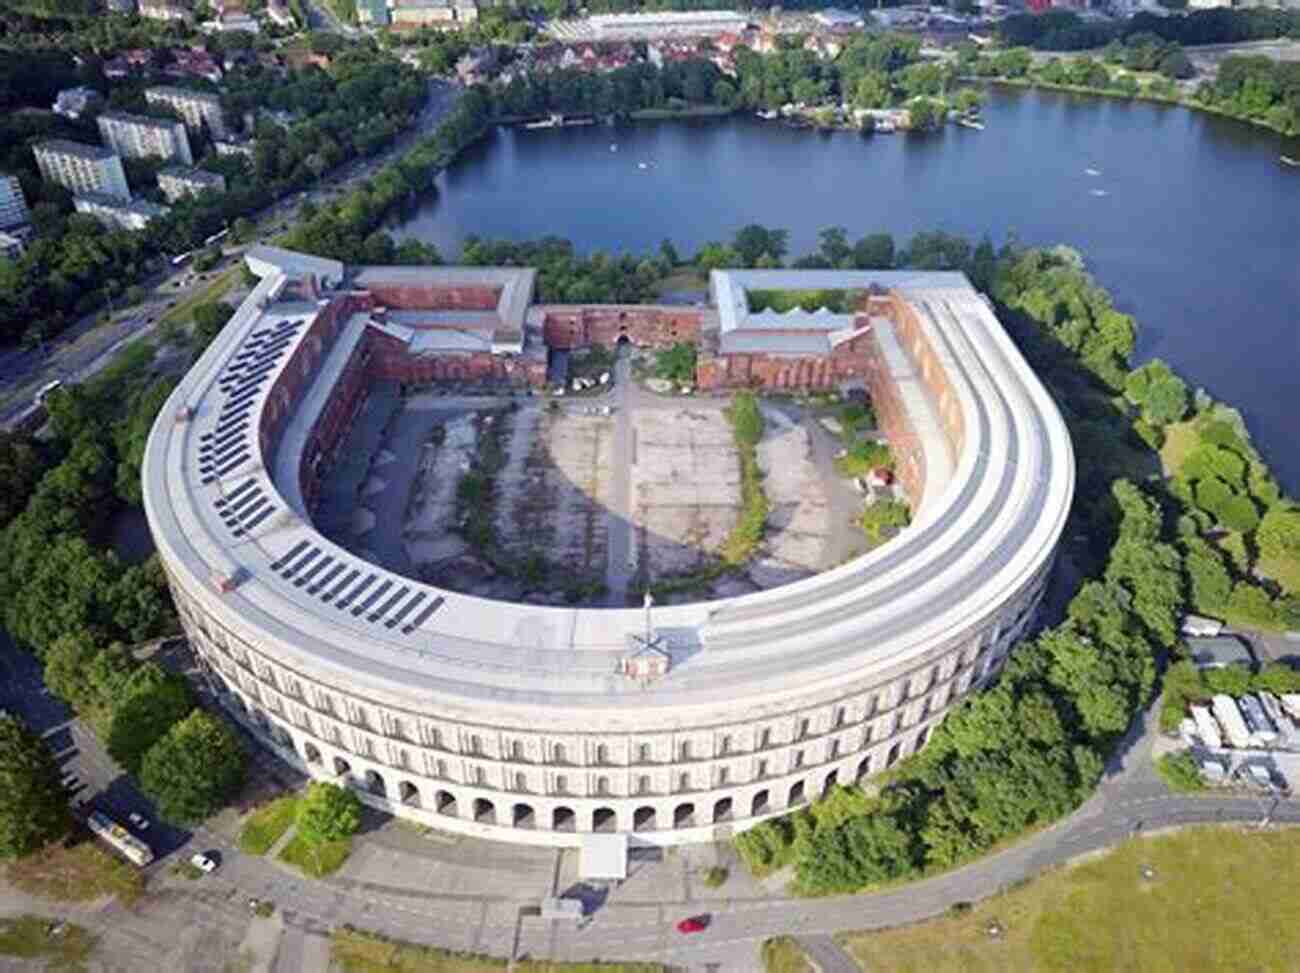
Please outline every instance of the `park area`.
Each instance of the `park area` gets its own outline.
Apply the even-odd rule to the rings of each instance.
[[[1249,831],[1238,828],[1201,828],[1131,840],[1104,854],[1058,870],[966,909],[955,909],[945,918],[897,929],[848,934],[840,939],[864,969],[908,973],[999,973],[1006,970],[1081,973],[1218,971],[1295,969],[1300,943],[1297,904],[1300,900],[1300,830]]]

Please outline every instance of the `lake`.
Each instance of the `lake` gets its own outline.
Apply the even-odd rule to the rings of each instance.
[[[852,239],[874,231],[891,231],[900,244],[918,230],[941,229],[975,239],[988,232],[998,244],[1010,233],[1029,244],[1067,243],[1083,252],[1096,276],[1140,323],[1139,360],[1161,355],[1194,384],[1242,409],[1257,443],[1291,494],[1300,493],[1300,169],[1279,165],[1279,153],[1300,156],[1300,143],[1241,123],[1171,106],[1003,89],[989,92],[983,132],[951,126],[931,135],[862,137],[853,133],[815,134],[749,118],[498,132],[467,152],[438,179],[437,189],[396,232],[434,243],[452,259],[466,234],[527,240],[551,234],[571,239],[580,250],[646,252],[668,237],[686,255],[708,240],[726,240],[747,222],[789,229],[791,256],[814,249],[819,229],[842,224]]]

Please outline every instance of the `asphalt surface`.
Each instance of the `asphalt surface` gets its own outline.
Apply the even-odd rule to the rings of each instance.
[[[279,970],[297,969],[305,952],[319,953],[319,934],[344,921],[391,936],[462,949],[560,959],[617,958],[655,960],[725,973],[752,969],[762,940],[776,934],[793,935],[821,952],[836,931],[890,927],[942,914],[956,902],[979,900],[1055,864],[1139,834],[1174,825],[1221,822],[1300,822],[1300,803],[1253,796],[1210,797],[1169,795],[1150,763],[1150,713],[1116,757],[1100,790],[1076,814],[1006,850],[955,871],[884,893],[812,900],[787,897],[781,890],[731,880],[739,891],[710,896],[691,879],[695,849],[648,867],[647,875],[601,895],[587,924],[581,928],[542,921],[535,913],[542,897],[554,893],[552,874],[559,875],[559,852],[472,841],[404,839],[401,829],[386,828],[360,838],[354,858],[370,867],[325,881],[312,881],[264,859],[240,854],[230,837],[202,826],[191,832],[167,828],[157,820],[149,804],[103,750],[96,738],[44,690],[35,660],[10,648],[0,654],[0,705],[17,712],[51,740],[61,762],[80,782],[79,794],[123,820],[132,810],[145,814],[153,824],[142,834],[160,857],[147,871],[161,877],[171,862],[199,850],[214,854],[221,867],[195,884],[213,901],[240,901],[251,896],[275,901],[284,924]],[[681,936],[673,928],[680,917],[703,912],[711,916],[708,930]]]

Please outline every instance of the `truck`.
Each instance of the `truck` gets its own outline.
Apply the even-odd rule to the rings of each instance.
[[[1234,700],[1226,694],[1216,694],[1212,699],[1212,708],[1214,715],[1224,732],[1224,736],[1231,747],[1238,748],[1250,748],[1252,741],[1251,735]]]
[[[1196,705],[1192,705],[1191,714],[1195,724],[1198,735],[1207,749],[1217,750],[1222,748],[1222,740],[1218,726],[1207,707]]]
[[[139,867],[144,867],[153,861],[154,855],[150,847],[105,813],[99,810],[93,810],[87,817],[87,825],[90,831],[115,849],[132,863]]]

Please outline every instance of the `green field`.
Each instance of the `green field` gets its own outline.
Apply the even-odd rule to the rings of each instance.
[[[1300,939],[1300,829],[1248,833],[1238,828],[1197,828],[1174,834],[1130,840],[1100,858],[1058,870],[952,917],[883,932],[846,934],[842,939],[864,969],[908,973],[1000,973],[1004,971],[1037,971],[1165,973],[1297,969]],[[1003,932],[995,938],[987,930],[995,920]],[[1153,869],[1152,878],[1143,877],[1143,868]]]
[[[502,973],[508,966],[506,959],[480,954],[458,953],[438,948],[386,939],[372,934],[344,927],[335,931],[331,940],[332,969],[337,968],[346,973]],[[515,962],[513,968],[518,973],[666,973],[666,968],[656,963],[624,963],[608,962],[571,963],[524,959]]]
[[[338,870],[350,855],[351,847],[351,839],[324,843],[316,850],[299,836],[295,836],[283,849],[278,856],[280,860],[297,867],[312,878],[321,878]]]
[[[248,854],[265,855],[295,821],[301,799],[296,795],[287,795],[272,801],[253,812],[244,822],[240,832],[238,843],[241,850]]]

